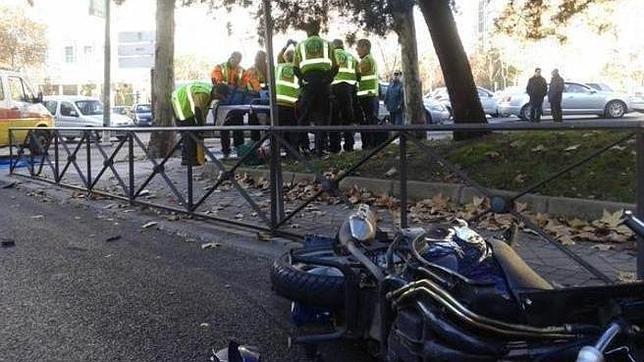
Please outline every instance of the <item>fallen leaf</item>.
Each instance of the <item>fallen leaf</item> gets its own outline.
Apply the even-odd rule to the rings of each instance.
[[[617,276],[618,280],[622,282],[633,282],[637,280],[635,273],[631,272],[626,272],[620,271]]]
[[[31,216],[31,219],[44,219],[44,215],[33,215],[35,216]]]
[[[580,144],[575,144],[577,145],[573,145],[568,147],[564,149],[565,152],[577,150],[580,146]]]
[[[591,249],[601,251],[607,251],[613,249],[613,246],[608,244],[596,244],[591,247]]]
[[[147,223],[143,225],[142,224],[142,228],[146,229],[154,226],[158,224],[158,222],[152,221]]]
[[[394,167],[390,168],[385,174],[386,177],[392,177],[398,173],[397,169]]]
[[[260,241],[265,241],[265,242],[273,240],[272,239],[272,234],[269,232],[257,232],[257,239]]]
[[[201,322],[200,327],[204,328],[208,328],[209,327],[209,323],[202,323]]]
[[[201,249],[217,248],[222,246],[220,245],[222,244],[215,242],[211,242],[209,243],[205,243],[201,245]]]
[[[545,146],[544,146],[540,144],[539,145],[531,149],[532,152],[541,152],[546,150]]]
[[[527,177],[527,175],[523,174],[518,174],[514,179],[515,182],[518,183],[524,183],[526,181]]]
[[[499,158],[502,155],[498,152],[494,151],[489,151],[484,154],[484,155],[489,158],[494,160]]]

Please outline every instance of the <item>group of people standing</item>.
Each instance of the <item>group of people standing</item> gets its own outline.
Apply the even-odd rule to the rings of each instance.
[[[329,42],[319,36],[319,26],[310,26],[307,32],[307,38],[298,43],[290,39],[278,54],[275,72],[276,101],[280,126],[369,125],[378,124],[378,111],[379,81],[377,64],[371,53],[371,42],[361,38],[357,43],[357,57],[344,48],[343,41],[339,39]],[[224,85],[229,88],[229,98],[239,91],[252,94],[267,90],[268,66],[266,52],[258,51],[254,66],[246,70],[240,66],[241,54],[235,51],[226,62],[215,66],[211,74],[212,85],[216,87]],[[289,132],[284,135],[285,140],[298,152],[329,152],[352,151],[354,146],[354,132],[319,132],[315,133],[314,151],[309,144],[309,135],[305,132]],[[376,147],[382,135],[370,132],[361,134],[364,149]],[[230,135],[228,131],[221,131],[222,152],[226,158],[230,153]],[[242,115],[232,112],[224,121],[224,125],[241,125]],[[238,147],[244,143],[243,132],[236,129],[233,133],[233,146]],[[249,125],[259,124],[255,115],[249,114]],[[253,141],[259,140],[260,136],[258,131],[250,136]]]
[[[529,120],[532,122],[540,122],[543,111],[543,100],[547,94],[552,116],[555,122],[562,122],[562,98],[564,90],[564,80],[560,75],[558,69],[553,69],[551,76],[551,80],[549,86],[546,80],[541,74],[541,68],[536,68],[533,76],[529,79],[526,91],[529,96],[530,114]]]

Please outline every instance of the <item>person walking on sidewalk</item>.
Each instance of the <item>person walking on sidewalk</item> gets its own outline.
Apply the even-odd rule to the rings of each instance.
[[[558,69],[554,69],[552,72],[552,76],[548,90],[548,99],[550,104],[552,117],[555,122],[562,122],[562,96],[564,89],[564,79],[560,75]]]
[[[395,71],[385,94],[384,103],[390,115],[390,120],[393,125],[404,125],[404,90],[400,79],[401,71]]]
[[[541,74],[541,68],[536,68],[533,76],[529,80],[528,84],[526,88],[526,92],[529,96],[530,100],[529,102],[530,108],[530,122],[540,122],[543,111],[543,102],[546,95],[548,86],[546,80]]]

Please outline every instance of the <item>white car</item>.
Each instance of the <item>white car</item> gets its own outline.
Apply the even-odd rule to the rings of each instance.
[[[101,101],[94,97],[78,96],[46,96],[43,102],[45,106],[55,118],[55,127],[103,127],[103,105]],[[135,126],[134,122],[129,117],[111,112],[110,119],[112,127],[131,127]],[[64,131],[60,134],[70,141],[83,135],[81,131]]]
[[[489,90],[482,87],[477,87],[478,95],[485,114],[496,118],[499,114],[497,100],[493,92]],[[430,93],[425,96],[425,98],[429,97],[433,98],[439,102],[453,115],[452,107],[447,88],[443,87],[436,89]]]
[[[563,115],[595,115],[608,118],[620,118],[632,110],[630,98],[628,96],[615,92],[596,89],[583,83],[565,82],[562,98],[562,109]],[[512,95],[506,96],[499,104],[499,113],[504,114],[517,116],[523,120],[529,120],[530,109],[529,102],[529,96],[523,90]],[[550,105],[546,96],[543,105],[543,109],[544,115],[550,115]]]

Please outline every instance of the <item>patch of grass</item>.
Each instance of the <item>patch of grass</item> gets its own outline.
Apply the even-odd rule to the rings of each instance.
[[[555,174],[567,166],[576,163],[594,152],[627,135],[623,132],[595,131],[539,131],[532,132],[496,133],[474,140],[455,142],[450,140],[428,141],[424,143],[485,187],[515,191],[520,191]],[[635,202],[636,167],[635,140],[629,139],[578,168],[540,187],[534,192],[547,195],[597,199],[624,202]],[[408,141],[408,180],[440,182],[463,182],[456,176],[435,162],[431,162],[425,151]],[[385,179],[388,171],[399,167],[399,145],[390,145],[363,165],[354,175]],[[319,171],[339,172],[347,169],[365,156],[364,150],[330,156],[322,160],[311,160],[312,165]],[[311,172],[304,164],[296,162],[286,162],[283,168],[288,171]]]

